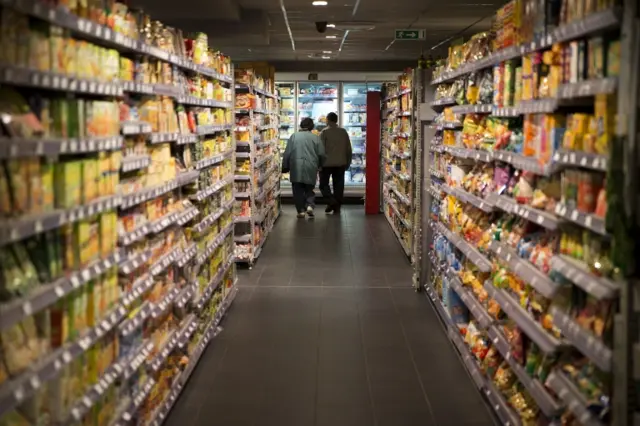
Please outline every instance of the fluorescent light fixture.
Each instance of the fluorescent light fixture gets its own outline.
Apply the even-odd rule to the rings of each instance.
[[[335,24],[327,24],[327,28],[334,28],[336,27]]]
[[[324,54],[330,54],[333,52],[331,51],[323,51]]]
[[[322,59],[330,59],[330,57],[328,56],[322,56]]]
[[[334,35],[327,35],[326,38],[329,39],[335,39],[338,37]]]
[[[328,4],[328,2],[324,0],[316,0],[312,2],[313,7],[314,6],[327,6]]]

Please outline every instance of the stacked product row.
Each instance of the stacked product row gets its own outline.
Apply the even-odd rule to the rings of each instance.
[[[415,136],[413,123],[414,119],[413,111],[415,94],[413,89],[415,73],[401,74],[397,83],[386,83],[383,87],[383,110],[382,117],[383,123],[382,130],[383,210],[406,255],[411,257],[413,244],[413,225],[415,209],[415,180],[414,165],[415,149],[414,144]]]
[[[236,262],[246,263],[251,267],[259,256],[263,246],[280,213],[280,157],[278,153],[278,98],[273,93],[273,82],[263,80],[250,69],[242,70],[237,69],[235,77],[236,83],[236,156],[235,189],[236,198],[234,212],[236,227],[235,237],[236,247]]]
[[[530,424],[603,425],[611,422],[613,322],[619,291],[619,280],[628,268],[624,255],[632,245],[615,210],[620,210],[620,176],[608,167],[616,113],[616,89],[620,43],[617,15],[613,4],[606,2],[591,3],[588,8],[578,8],[569,0],[538,10],[538,2],[511,1],[496,13],[496,38],[480,33],[465,44],[451,47],[448,59],[435,70],[436,99],[431,106],[442,114],[435,119],[436,137],[430,142],[431,186],[431,280],[425,287],[448,326],[450,336],[479,388],[488,395],[504,425]],[[520,14],[533,14],[520,24]]]
[[[160,424],[164,420],[236,294],[232,211],[235,143],[232,131],[234,89],[230,59],[209,50],[206,35],[184,40],[181,33],[119,3],[109,10],[78,5],[71,9],[35,2],[2,2],[0,41],[2,57],[0,180],[1,208],[0,246],[0,425],[60,424],[123,425],[136,424]]]

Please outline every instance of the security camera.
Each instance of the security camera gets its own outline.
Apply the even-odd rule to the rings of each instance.
[[[327,23],[326,21],[324,22],[315,22],[315,24],[316,28],[319,33],[325,33],[327,28]]]

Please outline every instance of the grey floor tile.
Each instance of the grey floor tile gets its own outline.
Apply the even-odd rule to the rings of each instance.
[[[411,288],[412,268],[383,216],[365,216],[361,207],[345,207],[340,217],[325,216],[320,208],[315,221],[297,220],[291,206],[285,206],[283,214],[253,269],[239,271],[239,284],[243,287],[222,326],[223,331],[209,346],[167,420],[166,425],[249,426],[489,426],[493,421],[482,398],[465,371],[426,297]]]

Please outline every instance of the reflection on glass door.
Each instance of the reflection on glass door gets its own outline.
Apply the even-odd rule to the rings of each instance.
[[[281,158],[284,153],[288,139],[295,131],[297,127],[296,118],[296,114],[295,83],[290,83],[276,82],[276,89],[280,98],[280,113],[279,136],[279,147]],[[289,174],[282,174],[281,181],[289,181]]]
[[[335,83],[321,83],[316,82],[312,83],[299,83],[299,90],[297,102],[298,112],[298,121],[300,122],[304,118],[309,117],[313,119],[315,124],[314,132],[318,134],[327,126],[327,115],[331,112],[338,113],[338,85]]]
[[[343,96],[342,119],[340,124],[346,129],[349,134],[352,144],[353,155],[351,167],[345,173],[345,185],[361,187],[364,194],[366,158],[365,153],[366,129],[367,120],[366,113],[366,96],[368,91],[380,91],[381,87],[381,83],[343,83]]]

